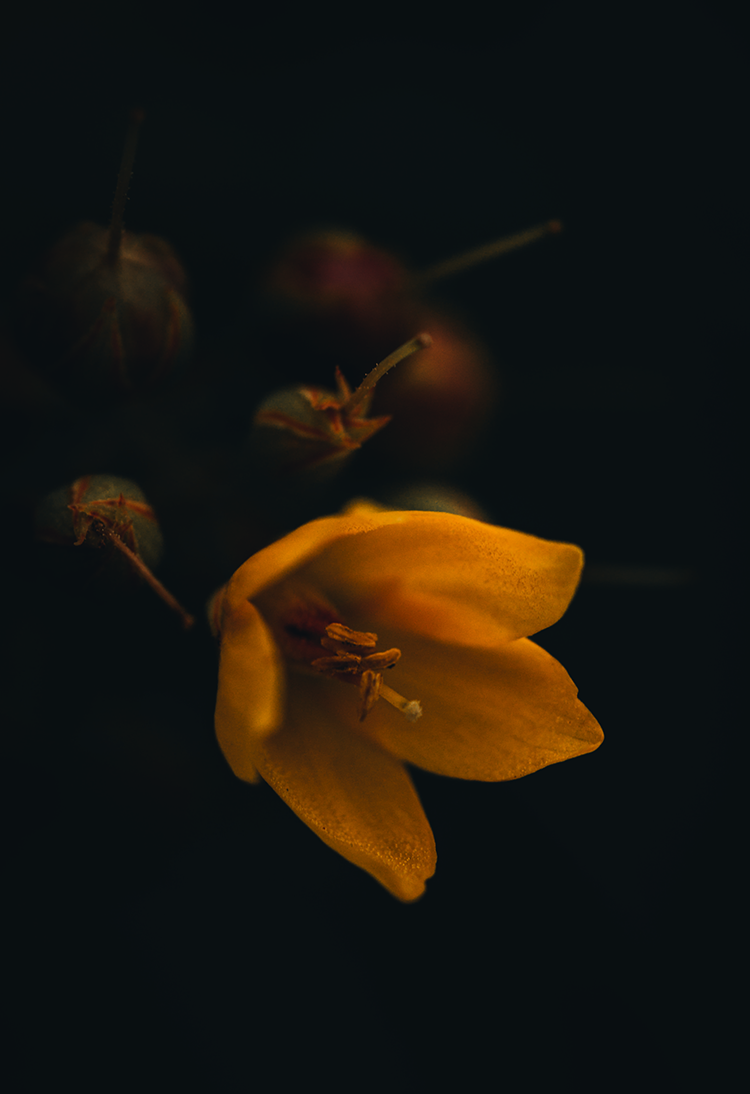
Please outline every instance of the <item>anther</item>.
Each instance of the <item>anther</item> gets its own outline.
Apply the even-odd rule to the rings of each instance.
[[[358,632],[340,623],[332,623],[326,627],[326,636],[320,638],[320,643],[325,648],[337,652],[363,652],[371,653],[375,649],[377,642],[377,635],[369,632]]]
[[[363,721],[380,695],[382,686],[382,675],[370,670],[365,670],[362,674],[359,686],[360,697],[359,712],[359,721]]]

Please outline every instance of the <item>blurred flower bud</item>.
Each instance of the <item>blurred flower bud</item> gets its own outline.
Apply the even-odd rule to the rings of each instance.
[[[406,293],[408,273],[397,258],[353,233],[338,228],[309,233],[292,240],[281,252],[265,274],[261,288],[267,320],[275,330],[283,324],[286,346],[290,345],[289,339],[306,346],[308,353],[319,354],[327,361],[343,362],[362,356],[382,357],[390,347],[402,343],[416,326],[413,303]]]
[[[411,271],[394,255],[352,232],[340,229],[313,231],[291,240],[267,269],[261,284],[266,326],[270,326],[274,353],[284,349],[298,352],[301,347],[314,358],[343,364],[354,357],[372,354],[377,359],[387,352],[389,346],[402,343],[412,330],[427,326],[419,298],[436,283],[561,231],[561,222],[552,220],[473,248],[420,271]],[[283,343],[275,335],[281,326],[284,331]]]
[[[22,286],[16,308],[15,325],[19,336],[46,376],[80,397],[142,392],[158,382],[191,352],[193,337],[193,322],[183,297],[187,278],[171,246],[159,237],[123,232],[122,221],[142,112],[132,111],[108,229],[86,221],[76,226],[57,242]]]
[[[17,311],[16,327],[43,372],[60,385],[79,394],[139,393],[160,381],[190,355],[193,338],[193,321],[183,297],[186,277],[170,245],[157,237],[123,232],[120,249],[113,260],[109,253],[109,230],[88,222],[79,224],[51,249],[35,274],[22,285]]]
[[[309,233],[294,240],[283,251],[269,271],[267,282],[269,291],[310,310],[344,307],[356,310],[358,306],[367,308],[373,299],[390,297],[402,290],[406,279],[405,270],[395,257],[369,243],[358,235],[342,230],[329,230]]]
[[[456,462],[480,435],[495,405],[497,397],[497,380],[488,351],[479,340],[454,321],[423,311],[420,320],[431,332],[433,342],[430,354],[414,357],[385,379],[376,392],[374,407],[378,413],[392,415],[393,421],[377,443],[383,450],[416,468],[439,469]]]
[[[389,493],[384,500],[387,508],[411,511],[445,512],[489,523],[488,515],[473,498],[459,490],[437,482],[416,482]]]

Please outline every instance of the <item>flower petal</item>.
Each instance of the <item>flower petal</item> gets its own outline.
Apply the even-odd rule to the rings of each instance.
[[[227,585],[226,600],[229,607],[243,600],[251,599],[268,587],[275,584],[300,567],[310,558],[318,554],[329,544],[339,538],[369,527],[368,518],[334,516],[311,521],[254,554],[236,571]]]
[[[281,723],[283,713],[284,671],[280,655],[267,625],[255,607],[244,600],[222,614],[218,696],[215,713],[215,729],[220,746],[234,773],[245,781],[258,782],[258,774],[251,757],[251,742],[273,733]]]
[[[422,703],[423,715],[416,723],[408,723],[396,710],[379,701],[364,724],[373,737],[397,756],[429,771],[449,776],[486,781],[500,781],[518,778],[552,764],[595,750],[604,738],[597,721],[577,698],[577,689],[563,667],[545,650],[525,638],[490,651],[451,647],[392,632],[387,637],[402,646],[402,658],[387,680],[403,694]]]
[[[348,516],[337,517],[343,535],[332,539],[302,568],[302,575],[324,591],[341,610],[368,620],[367,627],[378,631],[389,624],[450,643],[485,648],[533,634],[553,624],[563,615],[576,589],[583,564],[583,553],[574,545],[553,542],[453,514],[424,512],[376,512],[355,510]]]
[[[290,674],[289,703],[283,730],[253,745],[253,761],[262,776],[292,809],[327,844],[351,862],[369,872],[398,899],[411,902],[423,894],[425,881],[435,872],[436,855],[433,836],[412,782],[402,763],[376,745],[357,728],[357,690],[335,681]]]

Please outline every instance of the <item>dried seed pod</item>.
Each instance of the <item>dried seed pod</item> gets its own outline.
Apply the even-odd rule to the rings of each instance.
[[[193,338],[192,318],[184,299],[186,276],[171,246],[159,237],[123,232],[122,219],[141,114],[132,113],[109,229],[84,221],[58,240],[20,290],[15,327],[41,369],[58,384],[80,397],[142,392],[157,383],[190,354]]]
[[[267,465],[281,472],[308,472],[322,469],[332,470],[390,420],[389,416],[369,418],[368,413],[375,386],[379,379],[398,362],[432,344],[429,334],[421,333],[388,356],[368,374],[356,390],[352,391],[340,371],[336,369],[337,393],[310,387],[284,389],[270,395],[260,406],[254,417],[254,440],[263,453]]]
[[[114,533],[148,566],[157,566],[163,551],[163,540],[154,512],[139,486],[130,480],[108,475],[91,475],[82,477],[70,484],[56,490],[43,499],[37,508],[35,521],[37,538],[45,542],[99,548],[105,544],[108,530]]]
[[[37,508],[35,522],[37,539],[56,545],[91,548],[104,551],[109,573],[126,570],[138,574],[181,617],[185,627],[192,626],[193,620],[151,572],[151,567],[157,565],[163,551],[163,540],[154,512],[138,485],[129,480],[107,475],[91,475],[80,478],[71,484],[54,491],[42,500]]]

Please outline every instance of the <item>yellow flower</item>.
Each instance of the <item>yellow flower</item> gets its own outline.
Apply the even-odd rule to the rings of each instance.
[[[446,513],[388,511],[360,502],[338,516],[314,520],[249,558],[214,599],[213,617],[221,642],[216,730],[221,748],[235,775],[252,783],[262,777],[326,844],[371,874],[402,901],[418,899],[437,862],[433,836],[404,762],[444,775],[484,781],[511,780],[597,748],[603,737],[599,724],[577,698],[577,690],[560,663],[526,637],[554,624],[566,610],[579,580],[583,559],[580,549]]]

